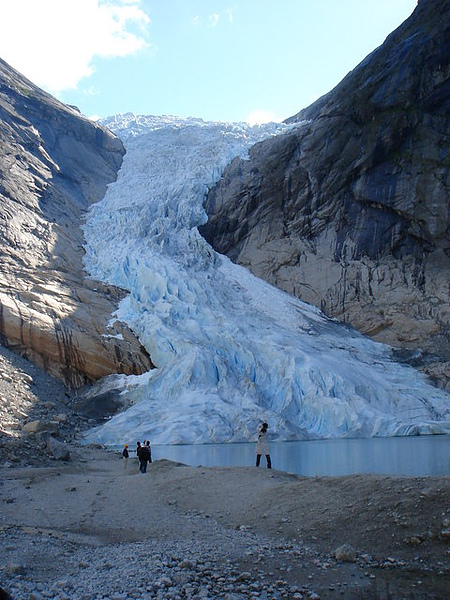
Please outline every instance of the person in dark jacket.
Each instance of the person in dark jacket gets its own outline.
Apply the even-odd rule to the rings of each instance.
[[[140,462],[140,469],[141,473],[146,473],[147,467],[147,463],[152,462],[152,460],[150,443],[147,439],[145,446],[142,446],[139,454]]]
[[[146,446],[148,450],[149,463],[152,463],[152,456],[150,442],[151,441],[147,440],[146,445]]]
[[[140,455],[141,448],[141,444],[138,440],[137,442],[136,453],[137,460],[138,458],[139,466],[139,470],[141,470]]]

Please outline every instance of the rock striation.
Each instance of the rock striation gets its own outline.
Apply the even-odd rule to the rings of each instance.
[[[450,1],[420,0],[414,13],[332,91],[285,122],[290,126],[283,135],[265,141],[252,148],[248,160],[234,159],[204,202],[209,221],[200,230],[213,247],[266,280],[379,341],[393,345],[399,357],[425,370],[440,386],[450,388],[450,136]]]
[[[0,342],[33,361],[74,389],[112,373],[140,374],[152,367],[150,358],[132,331],[123,323],[114,320],[112,316],[124,291],[88,278],[83,270],[84,239],[82,229],[83,217],[89,206],[102,198],[109,183],[115,180],[124,152],[123,144],[109,132],[80,115],[76,109],[64,105],[35,86],[0,59]]]

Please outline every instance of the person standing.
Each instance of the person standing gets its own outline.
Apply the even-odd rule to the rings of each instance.
[[[139,464],[139,469],[141,472],[141,461],[140,457],[141,449],[142,448],[141,445],[140,441],[137,441],[136,454]]]
[[[124,448],[122,453],[123,461],[123,467],[125,471],[127,468],[128,460],[129,456],[128,445],[126,444],[125,443]]]
[[[151,441],[147,440],[146,445],[148,452],[148,462],[151,463],[152,463],[152,456],[150,442]]]
[[[146,473],[147,469],[147,464],[148,462],[152,462],[150,442],[147,440],[144,447],[142,445],[139,456],[140,458],[140,469],[141,473]]]
[[[256,447],[256,467],[259,467],[262,454],[265,454],[268,469],[271,469],[272,465],[271,463],[270,450],[268,440],[268,425],[265,421],[261,427],[258,434],[258,439]]]

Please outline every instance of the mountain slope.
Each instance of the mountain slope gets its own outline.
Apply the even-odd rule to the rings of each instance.
[[[84,118],[75,110],[60,103],[28,81],[4,62],[0,61],[0,313],[0,342],[26,356],[73,388],[113,372],[140,373],[150,368],[151,362],[135,336],[124,324],[117,323],[114,329],[108,328],[108,322],[124,292],[88,279],[82,268],[84,238],[80,224],[89,205],[101,199],[108,183],[114,180],[124,152],[121,142],[109,132]]]
[[[377,340],[400,348],[399,356],[410,359],[430,374],[439,385],[450,388],[450,300],[448,284],[450,277],[450,150],[450,1],[421,0],[413,15],[331,92],[286,122],[293,126],[285,135],[259,144],[250,150],[250,160],[236,160],[226,168],[222,179],[209,191],[205,204],[209,222],[199,229],[214,248],[273,284],[322,309],[327,314],[352,325]]]

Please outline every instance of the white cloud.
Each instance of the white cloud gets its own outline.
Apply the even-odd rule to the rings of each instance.
[[[94,70],[93,61],[94,57],[113,57],[130,55],[147,46],[146,29],[150,20],[140,7],[139,0],[6,0],[2,5],[2,11],[0,23],[0,56],[15,68],[35,83],[54,93],[75,88],[82,79],[91,75]]]
[[[210,27],[215,27],[219,25],[219,21],[224,22],[227,18],[230,24],[234,23],[233,22],[233,14],[231,10],[227,9],[222,14],[215,13],[209,14],[207,18],[203,18],[198,15],[192,18],[191,23],[194,26],[199,26],[199,27],[204,25]],[[225,18],[222,17],[225,15]]]
[[[219,14],[216,13],[214,14],[209,15],[208,19],[209,25],[213,27],[217,26],[218,22],[219,22]]]
[[[255,110],[244,120],[251,125],[268,123],[271,122],[281,122],[283,119],[273,113],[263,110]]]

